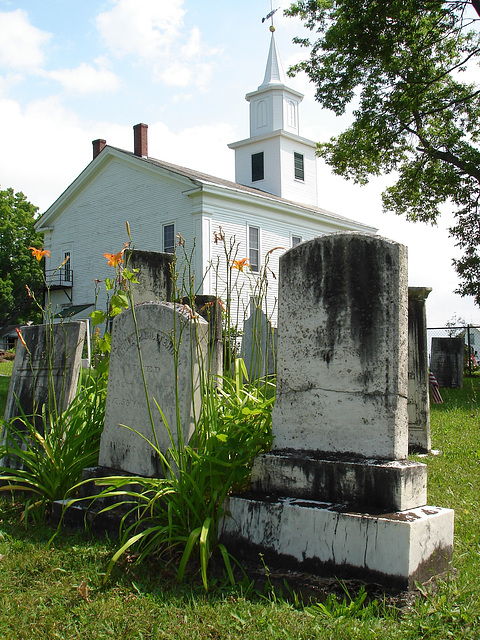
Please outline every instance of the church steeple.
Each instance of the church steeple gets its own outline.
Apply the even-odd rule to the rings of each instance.
[[[286,85],[286,76],[284,72],[278,51],[274,34],[272,31],[270,46],[264,79],[262,83],[259,87],[259,89],[268,85],[277,84]]]
[[[246,99],[250,105],[250,138],[227,145],[235,151],[236,181],[244,185],[254,187],[285,198],[306,204],[317,205],[317,197],[315,143],[299,136],[299,107],[304,95],[286,85],[287,81],[278,51],[273,27],[263,83],[256,90],[247,94]]]

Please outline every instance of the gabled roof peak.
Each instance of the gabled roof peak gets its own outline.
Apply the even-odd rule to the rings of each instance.
[[[277,85],[279,84],[286,85],[286,77],[282,65],[278,51],[273,30],[272,32],[270,46],[264,79],[262,83],[258,88],[260,89],[273,84]]]

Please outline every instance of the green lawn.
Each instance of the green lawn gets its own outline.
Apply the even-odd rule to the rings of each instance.
[[[436,592],[420,594],[415,603],[396,610],[383,602],[360,605],[358,601],[335,604],[329,601],[305,608],[292,598],[286,601],[277,594],[259,594],[246,584],[232,589],[217,582],[207,596],[198,584],[178,585],[154,564],[137,567],[127,557],[115,570],[106,587],[102,587],[102,576],[114,546],[108,542],[95,540],[85,535],[58,535],[49,547],[48,542],[53,532],[49,527],[29,525],[27,530],[19,523],[20,505],[0,501],[0,639],[7,640],[97,639],[136,640],[169,638],[177,640],[212,639],[346,639],[480,638],[480,517],[478,513],[478,498],[480,490],[480,378],[466,379],[464,390],[442,390],[445,404],[432,407],[432,438],[434,448],[442,451],[442,455],[425,457],[429,473],[429,503],[456,509],[454,572],[444,581],[438,581]]]
[[[4,361],[0,362],[0,376],[11,376],[13,368],[13,360],[9,361]]]

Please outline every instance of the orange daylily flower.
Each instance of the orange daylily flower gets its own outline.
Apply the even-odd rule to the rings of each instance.
[[[233,260],[232,268],[238,269],[238,270],[243,272],[245,267],[249,267],[248,262],[249,262],[248,258],[242,258],[244,259],[237,260]]]
[[[22,334],[21,330],[17,327],[15,330],[19,339],[23,345],[27,350],[28,352],[28,348]]]
[[[109,253],[104,253],[104,257],[108,259],[108,266],[112,266],[116,269],[118,266],[124,262],[123,257],[124,252],[127,247],[129,247],[130,243],[124,243],[124,246],[122,250],[115,254]]]
[[[32,247],[28,247],[30,248],[28,249],[32,251],[32,256],[34,257],[40,262],[43,257],[50,257],[51,251],[49,250],[45,250],[38,248]]]
[[[112,266],[116,269],[118,265],[123,263],[123,250],[116,254],[108,253],[104,253],[104,257],[108,260],[108,266]]]

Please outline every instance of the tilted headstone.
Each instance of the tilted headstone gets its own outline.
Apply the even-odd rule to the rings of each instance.
[[[368,234],[340,233],[313,239],[288,251],[280,260],[279,305],[277,359],[277,392],[272,421],[273,450],[254,459],[250,493],[231,496],[226,509],[230,516],[223,525],[222,540],[236,549],[234,553],[252,558],[262,552],[268,565],[287,566],[303,571],[379,581],[390,586],[408,587],[450,567],[453,545],[453,510],[427,506],[426,465],[407,460],[408,446],[407,389],[408,346],[407,341],[407,280],[406,247]]]
[[[275,373],[276,335],[276,330],[272,325],[263,309],[251,297],[250,306],[250,313],[244,324],[241,351],[241,355],[245,363],[246,369],[250,380],[254,380]]]
[[[84,322],[72,321],[63,323],[24,326],[20,329],[26,348],[20,339],[17,342],[11,379],[4,416],[5,422],[22,416],[22,411],[27,416],[35,416],[35,427],[43,433],[42,411],[44,406],[47,414],[51,411],[53,399],[59,412],[65,411],[75,396],[77,389],[81,363],[81,359],[86,327]],[[6,437],[4,429],[2,440]]]
[[[171,443],[167,428],[155,403],[161,408],[174,441],[178,442],[177,433],[181,433],[184,443],[188,443],[193,433],[201,406],[200,377],[206,373],[202,368],[206,364],[208,323],[200,317],[195,317],[190,308],[179,304],[162,302],[140,304],[135,307],[136,327],[131,309],[125,311],[114,319],[107,395],[105,424],[101,439],[99,465],[144,476],[162,476],[162,468],[158,457],[146,440],[155,441],[149,414],[142,374],[137,338],[140,346],[146,383],[159,449],[165,454]]]
[[[427,328],[425,302],[432,288],[418,287],[409,287],[408,292],[409,296],[408,301],[408,397],[409,449],[414,451],[427,452],[431,451],[430,418],[429,385],[427,341]]]
[[[432,348],[431,355],[430,369],[441,388],[462,388],[463,384],[463,371],[465,351],[464,339],[461,337],[454,337],[448,338],[434,337],[431,344]]]
[[[128,257],[128,268],[132,270],[138,269],[137,278],[138,282],[134,284],[133,291],[135,304],[154,301],[171,301],[173,293],[173,286],[172,267],[174,258],[173,254],[167,253],[148,251],[141,251],[136,249],[129,252]]]

